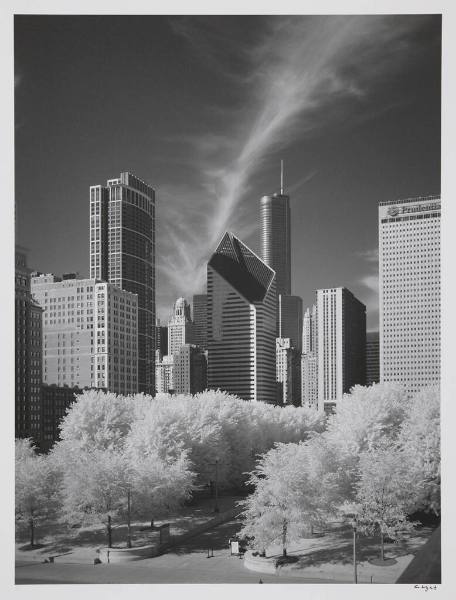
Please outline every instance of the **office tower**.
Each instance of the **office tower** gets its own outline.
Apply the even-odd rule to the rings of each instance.
[[[129,394],[138,392],[138,295],[120,289],[112,284],[91,279],[68,279],[63,281],[51,274],[45,275],[32,276],[31,290],[34,297],[43,310],[43,382],[49,385],[54,384],[58,386],[104,388],[119,394]]]
[[[195,345],[189,344],[184,344],[180,349],[178,354],[174,355],[174,369],[173,373],[174,379],[174,388],[176,394],[195,394],[204,391],[207,386],[207,361],[204,351]]]
[[[318,407],[320,411],[331,411],[339,400],[356,384],[365,385],[366,310],[365,305],[358,300],[349,290],[343,287],[317,290],[317,336],[316,343],[317,347]]]
[[[279,338],[290,338],[292,347],[293,347],[301,352],[303,324],[303,311],[302,298],[295,296],[287,296],[280,294],[278,298],[279,330]]]
[[[15,254],[15,438],[22,438],[30,437],[39,444],[40,433],[42,365],[42,310],[34,300],[31,294],[30,283],[31,270],[27,267],[27,250],[16,245]]]
[[[168,323],[168,354],[173,355],[178,353],[182,345],[194,342],[194,327],[191,318],[190,306],[186,300],[187,299],[181,297],[177,299],[174,305],[173,314]]]
[[[130,173],[122,172],[119,178],[108,180],[106,186],[97,185],[90,187],[90,278],[106,281],[124,290],[137,294],[138,301],[138,390],[153,395],[155,387],[154,381],[155,321],[155,192],[153,188]]]
[[[204,350],[207,350],[207,294],[199,294],[193,296],[193,312],[194,334],[194,343]]]
[[[426,386],[440,383],[440,225],[441,205],[440,196],[429,196],[379,203],[379,269],[380,329],[380,382],[399,382],[411,395]]]
[[[316,305],[314,304],[311,308],[307,308],[304,314],[303,319],[302,347],[302,353],[307,354],[312,351],[315,351],[316,341]]]
[[[274,403],[276,398],[275,371],[275,352],[276,304],[275,273],[267,265],[233,234],[227,232],[209,261],[207,285],[208,300],[207,305],[208,339],[208,388],[224,390],[246,400],[260,400],[265,402]]]
[[[53,447],[54,443],[60,439],[60,427],[62,419],[64,418],[68,409],[83,391],[83,390],[77,387],[72,388],[68,387],[59,387],[55,384],[49,385],[43,384],[41,390],[41,432],[40,449],[46,453]]]
[[[318,408],[317,386],[317,368],[316,345],[316,305],[314,304],[311,308],[307,308],[304,315],[303,320],[302,348],[301,367],[301,389],[302,405],[314,408]]]
[[[174,380],[174,357],[171,355],[166,355],[156,362],[156,393],[174,393],[175,389]]]
[[[380,379],[380,362],[379,339],[379,334],[378,330],[373,332],[367,332],[366,337],[366,385],[370,386],[374,383],[379,383]]]

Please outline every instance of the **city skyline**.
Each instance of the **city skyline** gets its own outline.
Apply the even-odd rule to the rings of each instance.
[[[258,208],[260,197],[280,191],[280,159],[284,159],[284,193],[291,195],[293,293],[302,297],[304,307],[311,306],[316,288],[347,286],[367,305],[368,329],[377,329],[377,202],[440,193],[440,15],[350,17],[294,17],[295,24],[284,17],[44,17],[23,16],[16,18],[16,174],[18,242],[30,248],[29,265],[43,272],[78,271],[82,277],[87,276],[87,192],[90,186],[128,168],[157,190],[157,315],[166,320],[174,298],[204,292],[205,265],[221,229],[230,229],[258,253],[260,244]],[[128,103],[125,95],[133,90],[137,103],[135,114],[122,112]],[[46,154],[28,153],[32,137],[47,147]],[[109,92],[123,73],[128,80],[115,97]],[[23,183],[34,180],[33,201]],[[45,36],[47,43],[36,48],[36,35]],[[284,25],[290,34],[285,42],[279,34]],[[29,86],[34,86],[33,102],[28,96]],[[125,35],[119,41],[120,18]],[[78,170],[78,179],[70,178],[72,170]],[[155,44],[161,44],[161,53],[154,53]],[[368,68],[375,61],[375,76]],[[123,127],[121,117],[127,118],[128,127]],[[210,54],[208,64],[201,58]]]

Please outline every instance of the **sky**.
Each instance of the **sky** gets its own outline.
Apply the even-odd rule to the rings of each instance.
[[[89,188],[128,170],[153,186],[157,195],[157,314],[166,321],[176,297],[205,292],[206,263],[225,231],[232,231],[257,253],[260,248],[260,197],[280,190],[280,159],[284,160],[284,188],[291,198],[292,236],[292,293],[302,296],[305,308],[313,303],[316,288],[347,286],[367,307],[368,330],[378,329],[378,201],[440,194],[441,18],[436,15],[324,16],[23,16],[15,16],[15,178],[17,242],[29,249],[29,266],[42,272],[89,274]]]

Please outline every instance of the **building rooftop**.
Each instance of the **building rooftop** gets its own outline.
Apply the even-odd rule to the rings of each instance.
[[[384,206],[398,204],[411,203],[423,201],[427,202],[430,201],[440,201],[441,198],[439,193],[439,195],[434,195],[417,197],[413,198],[400,199],[388,201],[383,201],[379,202],[379,206]]]

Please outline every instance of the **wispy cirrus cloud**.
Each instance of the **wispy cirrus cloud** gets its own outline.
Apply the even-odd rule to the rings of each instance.
[[[207,110],[219,113],[218,129],[190,136],[183,134],[179,142],[188,146],[188,159],[195,168],[198,181],[194,189],[159,189],[159,197],[169,194],[163,213],[161,240],[162,249],[160,269],[162,280],[175,295],[190,295],[201,290],[205,282],[206,262],[226,229],[241,232],[255,231],[256,223],[246,222],[247,213],[244,201],[249,197],[254,177],[272,154],[323,126],[325,115],[343,99],[356,108],[356,119],[370,91],[388,71],[399,67],[401,54],[399,50],[411,42],[410,35],[421,26],[422,21],[378,16],[293,17],[266,17],[261,23],[261,35],[257,31],[251,43],[231,38],[217,20],[213,28],[207,20],[187,18],[172,21],[175,34],[185,39],[200,56],[206,55],[209,69],[213,68],[219,78],[227,77],[227,85],[237,86],[237,93],[244,99],[240,106],[209,106]],[[375,282],[369,274],[363,283],[372,290]],[[307,174],[299,184],[304,185],[313,174]],[[237,72],[233,65],[241,66]]]

